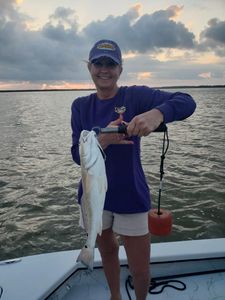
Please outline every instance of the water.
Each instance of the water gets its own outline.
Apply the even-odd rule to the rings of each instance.
[[[76,191],[80,176],[80,168],[73,163],[70,152],[71,139],[70,118],[70,107],[74,98],[88,92],[65,91],[67,92],[38,92],[0,93],[0,136],[1,144],[0,159],[1,163],[0,174],[0,260],[27,255],[54,251],[76,249],[81,247],[86,239],[85,234],[78,226],[78,206],[76,202]],[[225,157],[224,153],[225,135],[225,88],[203,88],[201,89],[186,89],[196,100],[198,108],[192,117],[182,122],[177,122],[169,125],[170,146],[165,161],[165,171],[162,198],[162,207],[173,211],[174,226],[172,234],[168,237],[159,238],[153,237],[153,242],[211,238],[220,238],[225,236],[225,170],[224,165]],[[157,203],[159,181],[159,168],[163,133],[155,133],[143,139],[143,146],[142,159],[147,178],[151,185],[154,207]]]

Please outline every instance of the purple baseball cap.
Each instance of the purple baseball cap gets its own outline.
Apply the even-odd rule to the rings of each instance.
[[[112,59],[115,62],[120,65],[122,65],[122,58],[121,51],[118,45],[114,41],[108,40],[101,40],[97,42],[96,42],[90,51],[89,56],[89,61],[91,62],[101,57],[108,57]]]

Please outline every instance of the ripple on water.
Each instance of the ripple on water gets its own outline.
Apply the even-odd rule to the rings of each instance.
[[[72,162],[70,151],[71,140],[70,117],[70,107],[74,98],[88,92],[43,92],[41,93],[0,93],[0,99],[1,109],[0,114],[2,139],[0,155],[1,159],[0,204],[0,234],[1,238],[0,259],[4,259],[39,253],[79,248],[83,245],[87,235],[78,227],[79,211],[76,201],[77,188],[80,178],[80,168]],[[225,141],[224,128],[225,106],[224,89],[191,89],[186,91],[191,93],[197,102],[197,110],[193,116],[183,122],[168,123],[170,142],[170,146],[164,162],[164,179],[161,203],[162,207],[172,211],[174,222],[172,234],[167,237],[152,237],[153,242],[171,241],[189,239],[220,237],[225,237],[225,225],[224,210],[225,188],[224,147]],[[151,189],[153,206],[157,205],[159,182],[159,169],[163,134],[159,133],[142,139],[142,159],[148,183]]]

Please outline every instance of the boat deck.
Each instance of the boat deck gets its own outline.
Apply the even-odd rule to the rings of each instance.
[[[167,299],[180,300],[225,300],[225,248],[220,251],[214,250],[214,256],[211,251],[211,257],[207,256],[207,252],[212,250],[206,242],[202,241],[197,245],[190,241],[183,244],[178,242],[158,245],[153,245],[151,269],[152,278],[155,280],[157,287],[150,292],[155,293],[162,291],[158,294],[149,294],[147,299],[152,299],[163,300]],[[97,265],[93,272],[89,272],[85,269],[79,268],[61,286],[61,287],[50,296],[47,300],[62,299],[66,300],[79,299],[91,300],[102,299],[110,299],[110,295],[102,267]],[[120,248],[121,266],[121,287],[122,299],[135,299],[134,291],[127,280],[130,273],[124,257],[124,249]],[[218,244],[215,242],[210,246],[217,248]],[[168,252],[166,257],[164,251]],[[189,247],[196,246],[192,249]]]
[[[7,300],[83,300],[110,299],[110,295],[102,267],[100,255],[96,248],[95,254],[94,271],[90,272],[79,263],[75,263],[80,250],[57,252],[24,257],[13,260],[0,262],[0,300]],[[147,299],[156,300],[166,299],[170,300],[225,300],[225,238],[220,239],[174,242],[153,244],[152,248],[150,269],[152,277],[159,285],[151,292],[163,291],[158,294],[149,294]],[[123,300],[135,300],[134,291],[127,281],[128,276],[130,275],[125,253],[124,248],[120,246],[121,280],[121,291]],[[175,289],[167,285],[173,285],[179,289]],[[164,285],[161,285],[162,281],[164,281]]]
[[[186,289],[182,291],[166,286],[160,294],[149,294],[147,299],[155,299],[160,300],[171,299],[176,300],[180,299],[185,300],[225,300],[225,272],[219,272],[217,273],[184,277],[177,277],[173,279],[179,280],[186,285]],[[106,299],[110,299],[110,294],[105,279],[104,275],[102,270],[95,270],[89,274],[84,271],[78,271],[76,278],[76,283],[70,288],[69,282],[67,285],[68,292],[62,299],[66,300],[83,299],[87,300]],[[126,289],[126,281],[129,274],[127,267],[123,267],[121,271],[121,287],[122,299],[130,299],[135,299],[134,291],[128,286],[128,292]],[[170,284],[178,288],[184,288],[183,284],[171,282]],[[161,290],[163,286],[159,286],[154,291],[156,292]],[[52,299],[57,299],[55,294]],[[128,294],[129,293],[131,298],[129,298]],[[76,296],[79,295],[79,298]]]

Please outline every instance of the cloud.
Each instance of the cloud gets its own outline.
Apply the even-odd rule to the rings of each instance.
[[[140,72],[136,75],[138,75],[138,79],[141,80],[143,80],[151,78],[152,76],[151,72]]]
[[[141,5],[136,5],[130,8],[125,14],[118,16],[111,15],[100,21],[90,22],[80,31],[75,9],[59,7],[49,16],[48,22],[41,28],[32,30],[26,23],[32,19],[20,12],[15,0],[0,0],[0,82],[12,80],[19,81],[24,83],[34,81],[43,83],[51,80],[48,86],[60,86],[66,82],[90,82],[87,70],[83,60],[87,58],[90,48],[97,39],[108,38],[116,40],[120,45],[125,57],[126,71],[123,76],[124,80],[134,76],[140,81],[159,77],[159,73],[163,78],[189,78],[193,77],[193,73],[190,67],[179,59],[168,62],[161,62],[155,59],[155,55],[163,50],[175,49],[194,50],[196,46],[195,36],[183,23],[175,21],[177,17],[183,10],[182,6],[171,6],[164,10],[157,11],[152,14],[141,15]],[[212,48],[218,52],[223,47],[223,33],[220,33],[224,23],[215,19],[209,23],[207,28],[201,33],[202,42],[201,46],[203,50]],[[198,74],[210,72],[215,75],[215,70],[210,70],[203,67],[194,71],[195,78],[199,78]],[[181,64],[185,71],[180,76]],[[212,34],[212,30],[216,31],[217,35]]]
[[[77,22],[75,16],[76,18],[75,10],[69,8],[59,7],[55,10],[54,14],[50,15],[49,19],[54,22],[55,21],[60,24],[65,26],[68,25],[76,30],[77,30],[78,26]]]
[[[13,0],[1,0],[0,21],[0,81],[13,79],[25,81],[30,80],[51,80],[72,79],[75,74],[80,72],[82,62],[75,59],[81,57],[83,48],[77,33],[77,24],[72,15],[75,11],[68,9],[60,8],[56,9],[55,14],[51,15],[48,23],[40,30],[34,31],[30,30],[26,25],[27,18],[19,12]]]
[[[209,25],[207,29],[206,29],[201,33],[201,37],[204,38],[209,39],[221,44],[225,45],[225,21],[221,21],[216,18],[212,18],[214,19],[209,20],[208,25]]]
[[[13,0],[0,0],[0,8],[1,6],[0,13],[0,23],[1,27],[0,28],[6,24],[6,23],[11,22],[20,23],[25,20],[30,19],[30,17],[18,11],[17,3],[18,5],[19,3],[19,1]]]
[[[129,50],[144,53],[148,51],[154,51],[158,48],[184,48],[189,49],[194,47],[195,41],[195,36],[181,23],[173,20],[182,9],[182,7],[172,6],[165,10],[161,10],[151,14],[145,14],[142,16],[139,15],[139,7],[134,6],[125,14],[117,17],[111,16],[102,21],[98,21],[92,22],[84,29],[84,33],[87,38],[93,40],[93,36],[96,40],[96,32],[97,34],[97,38],[100,38],[108,36],[113,39],[119,40],[120,44],[124,50]]]
[[[200,77],[206,79],[210,79],[212,76],[211,72],[205,72],[207,73],[202,73],[198,75]]]
[[[199,50],[202,51],[214,51],[216,55],[223,57],[225,56],[225,20],[223,21],[220,20],[216,18],[214,18],[208,21],[208,27],[202,31],[200,35],[200,39]]]
[[[70,43],[68,44],[73,43],[79,39],[77,32],[78,30],[78,24],[76,20],[75,10],[69,9],[71,8],[58,7],[55,11],[49,18],[49,22],[44,26],[42,30],[42,34],[49,39],[64,43],[65,42]]]

